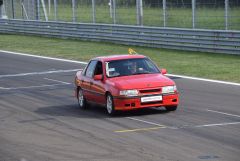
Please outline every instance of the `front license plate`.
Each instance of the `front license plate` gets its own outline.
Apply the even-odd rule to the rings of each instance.
[[[158,101],[162,101],[162,95],[157,95],[159,96],[153,96],[145,97],[141,97],[141,102],[147,102]]]

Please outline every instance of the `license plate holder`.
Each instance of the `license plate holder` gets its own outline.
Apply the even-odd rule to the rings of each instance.
[[[149,96],[141,97],[141,102],[143,103],[148,102],[161,101],[162,101],[162,95],[157,95],[155,96]]]

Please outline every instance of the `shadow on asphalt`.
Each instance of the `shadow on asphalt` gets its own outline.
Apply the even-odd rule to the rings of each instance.
[[[173,80],[182,79],[181,77],[172,76],[168,76],[169,78]]]
[[[127,111],[119,111],[113,116],[109,116],[107,113],[105,108],[100,106],[95,105],[91,105],[86,109],[84,110],[79,108],[77,104],[74,104],[70,105],[54,106],[44,107],[38,108],[35,112],[40,115],[51,116],[64,116],[69,117],[88,118],[100,118],[119,117],[123,117],[142,116],[146,115],[165,114],[169,112],[167,111],[166,111],[164,107],[158,108],[148,108],[135,110]]]

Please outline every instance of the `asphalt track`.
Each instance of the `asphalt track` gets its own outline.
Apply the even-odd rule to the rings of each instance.
[[[97,106],[92,106],[86,111],[78,109],[77,103],[73,96],[73,82],[75,71],[84,68],[84,64],[16,55],[4,53],[0,53],[0,161],[201,161],[205,160],[216,161],[240,161],[240,86],[209,82],[173,77],[177,85],[181,95],[181,101],[178,110],[174,112],[167,112],[162,108],[157,108],[128,112],[119,113],[116,117],[109,117],[104,109]]]

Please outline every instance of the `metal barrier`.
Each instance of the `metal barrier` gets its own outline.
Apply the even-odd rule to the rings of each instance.
[[[15,20],[5,19],[0,19],[0,33],[19,34],[35,35],[51,37],[78,39],[96,41],[103,41],[121,44],[151,47],[173,49],[195,51],[209,52],[218,53],[235,54],[240,55],[240,31],[211,30],[195,29],[164,28],[156,27],[148,27],[136,26],[120,25],[98,24],[76,23],[53,22],[33,21]]]
[[[50,21],[70,22],[79,23],[100,23],[111,24],[132,25],[145,26],[164,27],[187,28],[201,29],[228,30],[240,30],[240,0],[3,0],[4,11],[3,14],[4,18],[29,20]]]

